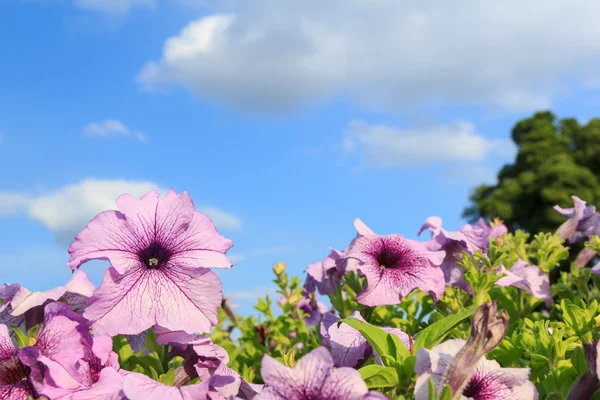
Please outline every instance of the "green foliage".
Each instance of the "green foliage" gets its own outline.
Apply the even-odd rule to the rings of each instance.
[[[565,119],[558,121],[551,112],[539,112],[530,117],[518,122],[512,130],[512,139],[517,147],[518,153],[513,163],[505,166],[498,172],[498,185],[481,185],[475,188],[470,197],[471,204],[462,215],[472,220],[482,217],[489,218],[500,217],[512,230],[521,229],[531,232],[547,231],[552,233],[565,219],[551,208],[557,204],[563,207],[572,207],[571,195],[576,194],[581,198],[591,204],[600,205],[600,119],[593,119],[586,125],[580,125],[575,119]]]

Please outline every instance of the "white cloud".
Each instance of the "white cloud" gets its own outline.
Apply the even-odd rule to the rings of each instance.
[[[481,135],[476,133],[475,128],[471,123],[461,122],[453,124],[437,126],[425,129],[405,129],[384,125],[370,125],[361,121],[352,121],[348,125],[344,133],[342,144],[344,151],[348,154],[357,154],[361,160],[363,166],[386,167],[408,167],[435,164],[441,162],[481,162],[493,155],[507,156],[514,151],[514,147],[508,139],[498,140],[490,140]]]
[[[73,4],[77,7],[83,9],[102,13],[115,16],[122,16],[128,14],[133,7],[139,7],[153,8],[156,4],[155,0],[73,0]]]
[[[40,223],[55,234],[58,242],[62,245],[68,245],[79,231],[98,213],[105,210],[116,209],[115,198],[124,193],[128,193],[139,198],[150,190],[157,190],[163,195],[168,191],[153,182],[145,181],[106,180],[87,179],[76,184],[67,185],[59,188],[53,192],[35,195],[20,193],[0,192],[0,216],[5,216],[24,213],[31,219]],[[219,230],[237,230],[241,228],[241,221],[236,217],[214,207],[198,208],[210,217]]]
[[[131,136],[142,142],[146,142],[147,138],[144,133],[137,131],[132,131],[119,120],[109,119],[99,122],[92,122],[83,127],[83,134],[88,137],[97,138],[103,138],[115,136]]]
[[[449,2],[413,2],[393,0],[334,0],[326,1],[258,0],[248,3],[234,0],[231,13],[210,15],[189,23],[180,33],[166,40],[160,59],[147,63],[137,78],[147,89],[166,83],[181,84],[205,98],[229,104],[240,109],[269,113],[286,112],[308,103],[340,94],[349,94],[363,104],[390,109],[409,105],[430,104],[471,104],[520,110],[547,107],[553,95],[564,89],[563,84],[585,82],[600,76],[600,71],[595,67],[600,57],[600,25],[596,20],[600,10],[600,1],[546,0],[542,9],[530,1],[512,0],[501,1],[461,0]]]

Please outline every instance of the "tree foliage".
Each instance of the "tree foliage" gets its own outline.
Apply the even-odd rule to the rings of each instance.
[[[576,194],[590,204],[600,205],[600,118],[590,120],[587,124],[583,125],[573,118],[558,119],[552,112],[536,112],[532,117],[519,121],[513,128],[511,136],[519,151],[513,163],[506,165],[499,171],[496,185],[480,185],[474,189],[470,197],[471,205],[463,211],[463,216],[473,221],[480,217],[492,218],[500,217],[511,230],[520,229],[531,232],[552,231],[565,221],[563,217],[551,208],[557,204],[563,207],[572,207],[571,195]]]

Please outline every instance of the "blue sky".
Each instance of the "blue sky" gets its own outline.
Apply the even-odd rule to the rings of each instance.
[[[508,136],[513,123],[539,109],[551,109],[561,117],[574,116],[585,122],[600,110],[599,25],[600,2],[550,0],[542,11],[523,1],[488,1],[428,2],[333,0],[329,2],[276,0],[237,1],[155,0],[15,0],[0,2],[0,261],[0,282],[18,282],[32,290],[45,290],[69,280],[67,248],[70,238],[98,212],[112,206],[113,199],[123,191],[140,195],[150,188],[188,190],[199,209],[212,216],[220,231],[234,240],[234,269],[220,272],[226,293],[233,294],[243,313],[249,311],[256,296],[271,291],[271,263],[284,260],[295,275],[328,254],[328,246],[344,249],[354,235],[353,220],[359,217],[377,233],[401,233],[412,239],[426,216],[441,215],[447,228],[458,229],[470,188],[482,182],[494,183],[496,170],[516,154]],[[96,263],[83,267],[98,284],[105,264]]]

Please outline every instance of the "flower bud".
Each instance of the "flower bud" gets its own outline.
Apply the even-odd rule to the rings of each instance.
[[[451,388],[454,395],[461,392],[464,386],[468,381],[481,358],[500,344],[506,333],[508,326],[508,315],[506,311],[499,313],[496,302],[490,304],[489,302],[480,306],[477,310],[473,318],[471,329],[471,334],[465,345],[456,356],[449,367],[443,383],[448,384]]]
[[[273,269],[274,273],[278,276],[282,274],[285,270],[287,266],[283,263],[281,262],[277,262],[279,263],[273,264]]]

